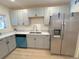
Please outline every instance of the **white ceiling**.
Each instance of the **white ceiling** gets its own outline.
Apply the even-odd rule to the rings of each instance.
[[[55,5],[53,6],[58,5],[68,4],[70,1],[71,0],[17,0],[14,2],[9,1],[11,0],[0,0],[0,4],[1,4],[10,8],[18,9],[19,7],[19,9],[22,8],[28,8],[37,7],[41,7],[45,6],[43,7],[47,6],[51,6]]]

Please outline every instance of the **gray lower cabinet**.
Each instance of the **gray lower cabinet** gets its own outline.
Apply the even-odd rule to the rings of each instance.
[[[32,48],[38,48],[49,49],[49,35],[27,35],[27,47]]]
[[[42,36],[36,36],[36,41],[35,39],[36,43],[35,41],[36,47],[37,48],[44,48],[44,44],[43,46],[44,41]]]
[[[6,39],[2,39],[1,41],[0,39],[0,59],[1,59],[5,56],[6,56],[8,52],[8,48],[6,43],[5,40]]]
[[[0,39],[0,59],[4,58],[5,56],[9,54],[12,50],[16,48],[16,45],[15,36],[13,35],[2,39],[1,41]]]
[[[9,52],[10,52],[17,47],[16,46],[15,36],[9,36],[11,37],[7,37],[8,45]]]
[[[27,35],[27,47],[31,48],[35,48],[35,44],[36,46],[35,41],[36,40],[35,36],[31,35]]]

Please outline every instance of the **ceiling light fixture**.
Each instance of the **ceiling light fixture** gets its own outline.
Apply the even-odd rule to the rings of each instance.
[[[9,1],[14,2],[16,0],[11,0]]]

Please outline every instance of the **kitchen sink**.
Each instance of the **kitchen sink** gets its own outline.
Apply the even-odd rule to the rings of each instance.
[[[30,34],[41,34],[43,32],[30,32]]]

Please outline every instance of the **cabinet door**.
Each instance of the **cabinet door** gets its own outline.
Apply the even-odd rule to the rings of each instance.
[[[45,8],[45,12],[44,19],[44,23],[45,25],[49,25],[50,16],[48,8]]]
[[[22,10],[17,10],[17,15],[18,21],[18,25],[23,25],[23,15],[24,17],[23,12]]]
[[[45,25],[49,25],[50,16],[49,15],[45,15],[44,22]]]
[[[49,49],[49,45],[50,37],[49,35],[43,35],[43,48],[48,49]]]
[[[27,9],[23,11],[23,25],[29,25],[30,24],[28,16],[28,10]]]
[[[37,35],[36,38],[36,48],[44,48],[43,42],[44,43],[43,39],[41,35]]]
[[[10,16],[11,14],[11,21],[12,25],[18,25],[17,13],[17,11],[13,11],[12,9]]]
[[[38,48],[49,49],[49,36],[41,35],[37,35],[36,38],[37,38],[36,41],[36,48]]]
[[[35,37],[31,35],[27,35],[27,47],[31,48],[35,48],[35,42],[36,38]]]
[[[44,16],[45,14],[45,8],[40,8],[39,12],[40,10],[39,14],[40,16]]]
[[[36,12],[37,16],[44,16],[44,8],[36,8]]]
[[[30,20],[29,22],[28,16],[24,16],[24,20],[23,25],[30,25]]]
[[[0,59],[1,59],[8,54],[8,47],[5,41],[5,39],[1,39],[3,40],[0,40]]]
[[[34,17],[35,15],[35,8],[31,8],[33,9],[28,9],[28,16],[30,17]]]
[[[8,42],[9,52],[10,52],[17,47],[16,46],[15,36],[11,36],[7,38],[9,43]]]

